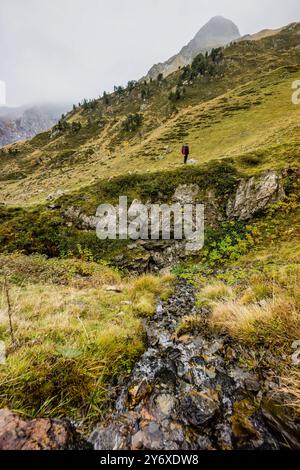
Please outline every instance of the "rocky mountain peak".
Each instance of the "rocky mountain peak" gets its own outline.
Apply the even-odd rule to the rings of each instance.
[[[188,44],[182,48],[180,52],[165,62],[154,65],[147,74],[147,79],[156,78],[158,74],[162,73],[165,77],[176,71],[179,67],[190,64],[195,57],[200,53],[204,53],[211,50],[213,48],[223,46],[241,37],[238,27],[230,20],[221,16],[215,16],[208,21],[198,32]]]

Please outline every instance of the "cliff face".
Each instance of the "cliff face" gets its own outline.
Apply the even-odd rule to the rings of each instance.
[[[24,107],[16,108],[4,108],[0,109],[0,147],[17,141],[31,138],[41,132],[48,130],[56,124],[62,113],[62,112],[69,107],[59,106],[37,106],[28,108]]]
[[[182,48],[180,52],[172,57],[164,63],[155,64],[148,73],[147,79],[156,78],[158,74],[162,73],[165,77],[174,72],[180,67],[191,63],[194,58],[200,53],[204,53],[211,50],[213,48],[223,46],[239,38],[240,34],[238,27],[231,21],[220,16],[218,16],[211,19],[208,23],[204,25],[190,42]]]

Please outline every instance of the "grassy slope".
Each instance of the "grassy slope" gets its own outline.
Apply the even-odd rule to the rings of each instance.
[[[3,283],[3,272],[9,278],[8,293],[11,304],[12,321],[15,343],[12,343],[8,323],[6,291],[2,290],[0,297],[0,336],[7,346],[7,363],[0,366],[0,408],[9,407],[30,416],[70,416],[86,425],[102,412],[108,401],[107,387],[118,382],[131,371],[132,366],[144,349],[144,334],[140,318],[154,313],[157,293],[167,298],[172,289],[173,277],[156,278],[146,275],[137,280],[123,278],[115,271],[105,266],[82,260],[47,260],[41,256],[28,257],[16,254],[0,257],[0,282]],[[109,292],[107,285],[114,289]]]
[[[238,178],[272,168],[296,167],[299,160],[299,107],[291,105],[291,83],[300,76],[299,25],[293,30],[285,30],[278,35],[255,42],[235,44],[226,49],[224,75],[208,80],[200,77],[187,87],[184,97],[176,103],[177,113],[167,96],[177,82],[180,71],[161,84],[151,83],[147,100],[143,103],[139,96],[142,84],[138,84],[132,92],[111,96],[109,106],[99,101],[96,109],[76,111],[67,117],[68,121],[80,121],[84,128],[76,135],[63,134],[51,139],[49,133],[41,134],[31,141],[10,146],[20,152],[16,155],[3,151],[0,158],[1,174],[0,200],[19,207],[8,210],[0,207],[1,229],[1,250],[35,252],[55,256],[78,256],[81,260],[48,260],[16,254],[0,256],[0,267],[9,277],[18,347],[11,347],[4,291],[1,298],[1,337],[9,346],[8,366],[0,366],[0,406],[10,406],[30,415],[69,415],[91,419],[102,410],[108,385],[116,377],[126,374],[143,347],[139,316],[152,313],[158,292],[168,295],[171,279],[143,278],[137,281],[123,278],[108,268],[89,261],[96,252],[101,259],[108,247],[95,246],[95,235],[64,226],[59,211],[45,208],[45,195],[59,187],[70,191],[58,202],[64,207],[75,204],[92,214],[98,203],[107,200],[114,202],[119,192],[142,198],[158,197],[161,191],[167,199],[179,183],[196,182],[203,187],[214,187],[220,199],[235,186]],[[272,351],[272,359],[263,363],[276,374],[291,370],[288,361],[277,363],[278,353],[284,348],[289,352],[290,344],[299,332],[298,322],[293,329],[287,314],[298,306],[298,291],[293,288],[299,263],[297,187],[298,182],[295,176],[292,182],[285,181],[290,194],[281,207],[246,226],[238,224],[227,225],[207,235],[207,245],[199,258],[180,268],[180,272],[199,285],[199,305],[213,297],[210,331],[229,335],[246,353],[241,355],[242,365],[256,369],[261,349]],[[143,127],[136,133],[123,133],[119,123],[127,113],[140,111],[141,104],[145,105]],[[188,140],[198,165],[183,170],[179,154],[182,140]],[[273,310],[259,307],[262,300],[276,304],[278,297],[283,316],[273,316]],[[106,293],[105,283],[125,284],[122,294]],[[246,325],[234,313],[242,310],[241,306],[254,314]],[[222,282],[221,295],[215,293],[215,284]],[[100,129],[97,119],[104,119],[105,125]],[[258,289],[261,283],[266,283],[266,289]],[[188,330],[190,323],[182,327]]]
[[[19,151],[16,156],[2,153],[0,161],[1,169],[1,183],[0,198],[8,204],[28,204],[45,201],[47,195],[59,188],[70,190],[88,187],[97,180],[132,172],[142,173],[181,167],[180,147],[184,140],[191,144],[192,156],[200,164],[211,159],[229,156],[236,157],[259,149],[269,156],[265,162],[265,167],[275,163],[280,165],[286,157],[285,145],[299,144],[299,108],[291,104],[291,84],[299,76],[300,51],[298,47],[300,26],[296,25],[294,30],[284,30],[274,37],[252,42],[244,42],[233,45],[224,50],[225,58],[218,76],[212,78],[198,77],[185,87],[185,95],[178,101],[172,104],[168,99],[168,95],[178,81],[181,72],[175,73],[162,83],[154,82],[148,85],[149,96],[143,100],[140,93],[145,85],[138,83],[131,91],[127,90],[120,95],[116,93],[109,97],[109,104],[105,104],[103,99],[95,102],[94,109],[78,109],[68,115],[67,122],[80,121],[84,127],[76,135],[65,132],[50,139],[50,133],[41,134],[31,141],[11,146]],[[135,132],[124,132],[121,124],[129,112],[141,112],[144,117],[143,126]]]
[[[238,241],[230,242],[232,236],[228,230],[222,239],[213,243],[211,249],[205,249],[200,262],[189,262],[177,269],[180,275],[191,280],[198,287],[198,298],[197,303],[199,312],[204,308],[210,312],[204,317],[198,314],[183,319],[178,327],[178,335],[201,332],[210,335],[220,335],[230,340],[233,348],[237,353],[240,366],[256,373],[261,377],[271,377],[280,386],[274,393],[274,397],[278,402],[286,405],[298,414],[300,410],[299,387],[299,366],[291,360],[295,350],[293,343],[299,339],[300,331],[300,293],[299,289],[300,273],[300,211],[299,188],[295,186],[288,197],[282,202],[270,208],[264,216],[253,221],[246,227],[247,235],[238,235]]]

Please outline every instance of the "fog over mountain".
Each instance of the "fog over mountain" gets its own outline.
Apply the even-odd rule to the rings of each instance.
[[[155,64],[150,70],[146,78],[156,78],[160,74],[166,76],[176,71],[180,67],[190,64],[195,57],[199,54],[209,52],[214,48],[224,46],[237,39],[240,38],[240,33],[238,28],[232,21],[221,16],[217,16],[210,19],[197,33],[191,41],[180,50],[180,52],[172,57],[167,61],[163,63]]]
[[[300,20],[299,0],[254,0],[248,4],[236,2],[236,0],[213,0],[209,2],[202,0],[148,0],[144,3],[137,0],[88,0],[25,0],[1,0],[0,17],[0,49],[1,53],[0,80],[5,80],[7,88],[7,104],[14,105],[32,104],[43,102],[76,102],[83,99],[95,97],[105,90],[111,91],[114,85],[124,85],[129,80],[144,76],[153,64],[164,61],[178,53],[184,44],[188,44],[202,26],[212,17],[221,15],[233,21],[239,28],[242,35],[259,31],[265,28],[276,28],[294,21]]]
[[[0,107],[0,147],[21,140],[25,140],[33,137],[39,133],[47,130],[54,126],[60,118],[62,114],[70,109],[71,104],[57,104],[40,104],[42,105],[31,106],[9,107]]]

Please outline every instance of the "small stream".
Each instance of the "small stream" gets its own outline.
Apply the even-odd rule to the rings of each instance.
[[[168,301],[159,303],[154,318],[147,322],[145,326],[148,340],[148,348],[137,363],[128,382],[123,386],[110,415],[92,433],[90,440],[96,450],[123,449],[181,450],[236,449],[278,449],[282,447],[278,434],[273,432],[260,406],[262,398],[262,383],[256,375],[239,367],[237,354],[233,349],[228,340],[218,337],[205,338],[200,335],[187,335],[177,338],[175,332],[181,317],[195,313],[195,294],[193,286],[181,279],[177,285],[175,293]]]

